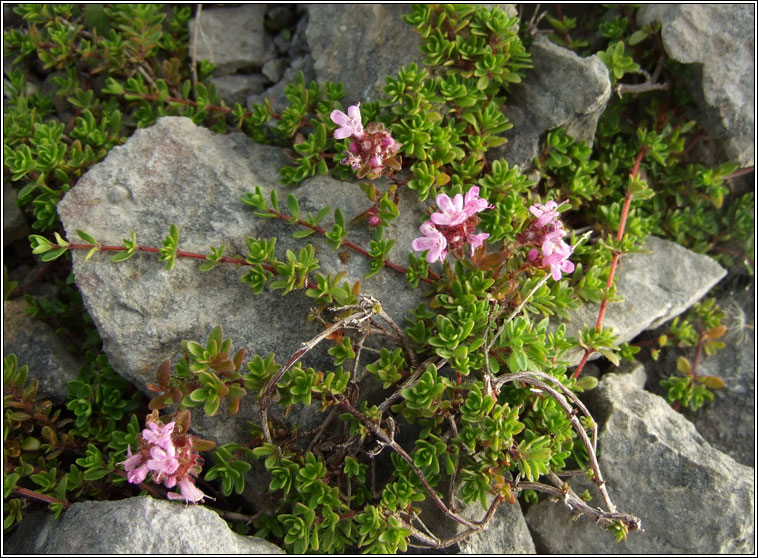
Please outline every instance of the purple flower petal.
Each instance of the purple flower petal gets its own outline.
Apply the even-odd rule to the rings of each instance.
[[[425,236],[412,240],[412,247],[414,251],[428,251],[426,258],[428,263],[433,263],[439,259],[444,260],[446,256],[447,239],[438,231],[430,221],[426,221],[420,228],[420,232]]]
[[[207,497],[201,490],[197,488],[189,477],[186,477],[178,482],[181,493],[169,492],[167,495],[170,500],[184,500],[188,503],[201,501],[203,498]]]
[[[435,212],[430,216],[431,220],[434,224],[448,226],[455,226],[461,224],[468,218],[467,214],[463,211],[463,198],[460,194],[456,194],[452,200],[445,194],[439,194],[436,198],[436,203],[440,212]]]

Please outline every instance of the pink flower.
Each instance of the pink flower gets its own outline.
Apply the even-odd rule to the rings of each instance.
[[[451,199],[447,194],[441,193],[436,198],[436,202],[439,212],[434,212],[431,216],[431,221],[436,225],[442,225],[450,227],[458,225],[467,220],[468,216],[464,210],[463,195],[457,194]]]
[[[334,133],[334,137],[339,140],[347,138],[353,138],[341,163],[352,167],[358,178],[376,179],[387,173],[400,170],[402,165],[400,157],[396,156],[402,145],[391,137],[390,133],[382,123],[368,123],[364,131],[360,109],[360,102],[355,105],[348,107],[348,115],[338,110],[332,111],[330,117],[339,126]]]
[[[431,214],[431,220],[437,225],[441,225],[452,227],[459,225],[469,219],[477,213],[492,207],[484,198],[478,198],[479,190],[478,186],[472,186],[464,197],[457,193],[452,199],[445,194],[439,194],[436,199],[436,204],[441,211]]]
[[[482,198],[477,198],[480,190],[478,186],[473,186],[465,196],[464,199],[464,212],[470,217],[477,213],[486,209],[490,209],[494,207],[488,203],[486,199]]]
[[[128,482],[137,484],[143,482],[149,473],[152,473],[152,482],[161,483],[167,488],[172,489],[178,484],[183,494],[174,494],[173,499],[181,498],[188,502],[201,500],[205,495],[194,487],[194,479],[202,469],[203,459],[193,446],[194,437],[184,432],[176,432],[176,422],[163,425],[155,412],[147,418],[146,426],[139,438],[139,453],[132,455],[131,447],[127,447],[127,459],[121,463],[126,471]]]
[[[490,237],[489,233],[472,234],[468,233],[466,238],[471,247],[471,254],[473,258],[473,256],[476,248],[482,245],[483,241]]]
[[[445,236],[435,228],[432,222],[426,221],[420,228],[420,232],[425,236],[412,240],[412,248],[416,251],[422,251],[429,250],[426,257],[427,263],[433,263],[439,259],[444,260],[447,254],[446,250],[447,242]]]
[[[171,500],[177,500],[182,499],[186,502],[197,502],[208,496],[204,494],[201,490],[197,488],[192,480],[188,475],[178,482],[181,493],[171,492],[167,493],[168,498]]]
[[[432,213],[429,220],[421,226],[421,231],[426,237],[414,240],[412,246],[414,250],[421,250],[428,249],[427,261],[431,263],[440,258],[444,260],[448,252],[459,258],[464,257],[463,247],[468,243],[473,257],[476,248],[481,246],[490,235],[486,233],[474,233],[480,220],[476,214],[486,209],[492,208],[484,198],[478,198],[479,190],[478,186],[472,186],[465,195],[457,194],[451,199],[447,194],[439,194],[436,198],[436,203],[439,210]]]
[[[144,481],[149,471],[147,464],[142,462],[143,461],[141,453],[133,455],[132,454],[130,445],[127,448],[127,459],[119,464],[123,465],[127,473],[127,481],[134,484],[139,484]]]
[[[144,440],[151,444],[159,446],[165,449],[173,445],[171,439],[171,435],[175,427],[175,422],[171,422],[165,426],[159,423],[152,421],[148,421],[147,424],[148,427],[142,431],[142,436]]]
[[[340,140],[352,136],[357,139],[361,139],[364,133],[362,124],[362,120],[359,107],[360,103],[348,107],[348,115],[338,110],[332,111],[330,118],[340,127],[334,133],[334,138]]]
[[[362,163],[360,158],[353,153],[349,151],[345,151],[345,157],[341,160],[341,164],[351,166],[355,170],[360,169]]]
[[[542,228],[551,222],[555,222],[558,217],[558,213],[557,209],[568,202],[568,200],[566,200],[560,204],[558,204],[554,201],[549,201],[545,204],[534,203],[528,210],[537,218],[536,227]]]
[[[173,475],[179,467],[179,463],[176,457],[176,451],[173,444],[167,449],[157,446],[153,446],[150,450],[151,459],[147,461],[147,466],[154,474],[154,482],[160,482],[163,477]]]
[[[555,281],[559,281],[561,278],[561,272],[570,273],[574,271],[575,267],[568,259],[572,251],[571,247],[563,243],[565,248],[543,257],[542,260],[543,265],[550,267],[552,277]]]
[[[534,204],[528,210],[537,218],[519,238],[524,245],[532,245],[527,254],[527,260],[542,268],[549,268],[553,279],[557,281],[561,279],[562,273],[572,273],[575,268],[574,264],[568,260],[573,251],[572,247],[562,239],[567,235],[559,218],[557,209],[569,201],[567,200],[559,204],[553,201],[549,201],[544,204]],[[541,254],[536,247],[540,246]]]

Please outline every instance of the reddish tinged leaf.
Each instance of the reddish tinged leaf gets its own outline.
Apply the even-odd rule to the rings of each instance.
[[[207,451],[211,450],[216,447],[216,443],[212,441],[199,438],[194,438],[192,444],[193,449],[197,451]]]
[[[239,369],[241,366],[243,362],[244,358],[246,354],[246,349],[242,348],[234,355],[233,362],[235,367],[235,371]]]
[[[168,398],[168,394],[164,394],[155,397],[149,401],[148,408],[151,410],[158,410],[162,409],[166,407],[166,403],[165,403]]]
[[[166,360],[158,367],[157,376],[157,381],[160,386],[168,387],[171,369],[170,361]]]
[[[183,410],[178,413],[175,419],[176,425],[178,428],[179,433],[186,433],[189,428],[191,418],[191,414],[189,410]]]
[[[702,384],[711,389],[722,389],[725,385],[724,381],[721,378],[713,376],[700,376],[698,380]]]
[[[155,384],[147,381],[146,385],[147,389],[154,392],[159,393],[165,392],[166,386]]]
[[[183,396],[181,389],[177,386],[174,386],[171,390],[171,398],[173,403],[178,403],[182,400]]]
[[[707,337],[712,339],[716,339],[724,335],[726,331],[726,326],[722,325],[719,325],[706,333]]]
[[[235,371],[236,369],[233,362],[229,360],[225,360],[225,361],[213,364],[212,368],[216,371],[222,374],[228,375]]]

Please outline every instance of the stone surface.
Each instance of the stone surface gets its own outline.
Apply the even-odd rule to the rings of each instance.
[[[421,64],[423,56],[419,49],[420,37],[409,25],[401,21],[401,16],[409,10],[409,6],[396,4],[369,4],[351,5],[349,10],[339,4],[311,4],[309,8],[309,21],[307,29],[307,39],[315,62],[314,66],[318,83],[342,81],[345,87],[346,96],[343,101],[344,106],[358,102],[371,102],[382,98],[386,75],[396,77],[399,70],[408,63],[415,62]]]
[[[527,70],[524,78],[520,84],[515,84],[503,110],[514,126],[504,134],[509,142],[493,150],[493,157],[503,157],[512,165],[518,165],[523,172],[532,168],[534,158],[538,156],[541,143],[546,132],[565,125],[569,135],[592,144],[598,119],[610,98],[611,86],[607,68],[595,55],[583,59],[573,52],[550,42],[544,35],[537,35],[529,51],[532,56],[533,69]]]
[[[276,55],[273,43],[267,39],[264,29],[265,4],[249,4],[236,7],[202,10],[196,45],[195,28],[197,22],[193,20],[189,22],[190,53],[195,52],[198,60],[208,59],[216,65],[214,76],[228,75],[242,69],[259,68]]]
[[[210,554],[214,555],[243,554],[284,554],[280,548],[260,538],[240,535],[233,532],[219,515],[204,506],[183,504],[142,496],[116,501],[90,501],[73,504],[56,522],[49,516],[27,516],[13,535],[4,541],[4,552],[10,554],[102,555],[117,554]]]
[[[260,74],[235,74],[215,77],[211,77],[210,81],[214,84],[222,98],[226,101],[227,105],[231,107],[235,103],[239,103],[243,106],[245,106],[247,98],[252,95],[259,94],[264,90],[264,86],[268,81],[266,77]]]
[[[474,555],[493,555],[532,554],[536,553],[535,547],[519,504],[512,505],[504,504],[499,507],[487,528],[458,543],[458,553]],[[483,510],[479,515],[483,516]]]
[[[724,323],[727,327],[727,332],[720,340],[727,344],[725,348],[710,356],[701,353],[697,371],[701,375],[711,375],[721,378],[726,385],[721,389],[713,390],[714,399],[696,411],[681,408],[681,413],[694,423],[699,433],[715,448],[731,456],[738,462],[753,467],[755,463],[755,333],[754,328],[755,284],[751,283],[748,289],[736,288],[718,298],[716,303],[728,315]],[[676,359],[681,355],[693,362],[695,348],[681,349],[667,347],[662,350],[658,361],[645,361],[648,378],[647,389],[665,397],[666,391],[659,386],[660,380],[676,374]],[[664,331],[651,335],[654,339]]]
[[[347,263],[316,234],[303,241],[291,239],[297,228],[276,220],[258,218],[240,199],[258,185],[267,193],[277,188],[283,209],[288,193],[296,193],[303,216],[325,206],[340,207],[348,221],[371,205],[356,185],[321,176],[307,180],[296,190],[279,184],[279,169],[287,162],[280,149],[251,143],[243,134],[216,135],[184,118],[163,118],[153,127],[139,130],[122,146],[113,149],[105,160],[91,169],[57,206],[69,238],[75,238],[75,229],[84,229],[104,244],[118,244],[134,230],[141,245],[160,246],[172,222],[178,225],[180,250],[209,253],[211,246],[227,245],[227,255],[247,254],[246,237],[277,237],[277,256],[284,260],[286,248],[298,252],[308,241],[314,245],[323,274],[344,269],[351,284],[370,271],[368,259],[352,252]],[[103,339],[105,351],[113,368],[139,386],[154,380],[158,364],[167,358],[178,359],[184,338],[204,342],[213,327],[220,324],[235,348],[246,347],[249,355],[275,353],[281,363],[304,341],[319,333],[319,325],[305,320],[312,302],[301,290],[282,297],[280,290],[257,295],[239,280],[246,270],[223,264],[207,273],[199,273],[197,261],[180,257],[170,272],[153,256],[140,254],[116,266],[103,253],[85,262],[85,253],[74,253],[74,272],[85,303]],[[420,300],[423,293],[407,284],[403,274],[387,269],[362,282],[362,294],[375,294],[398,323]],[[403,210],[384,234],[397,240],[388,259],[406,265],[412,239],[418,236],[417,222],[422,212],[410,191],[404,191],[400,201]],[[247,420],[258,420],[253,407],[245,408],[245,401],[237,421],[209,420],[215,430],[201,433],[222,442],[243,439]],[[350,229],[350,239],[367,247],[372,236],[363,224]],[[317,351],[307,355],[304,364],[320,368],[334,366]],[[332,225],[331,215],[321,223],[328,230]],[[349,188],[355,189],[354,195],[344,195]]]
[[[246,101],[248,109],[252,110],[254,104],[263,104],[265,99],[271,99],[273,107],[275,111],[281,111],[290,105],[285,93],[287,86],[295,80],[299,72],[303,72],[305,83],[308,84],[315,79],[315,73],[313,69],[313,59],[309,54],[292,60],[288,69],[286,69],[282,78],[279,82],[267,89],[262,93],[249,96]],[[268,125],[275,125],[273,122]]]
[[[281,79],[288,66],[288,62],[284,59],[274,59],[267,62],[262,68],[261,73],[273,83],[278,83]]]
[[[708,444],[689,421],[671,408],[664,399],[641,389],[644,372],[639,368],[631,374],[612,373],[604,376],[597,389],[588,394],[590,410],[601,425],[599,440],[599,463],[612,501],[620,512],[632,514],[640,518],[644,532],[630,534],[626,541],[617,544],[612,532],[600,530],[591,520],[583,518],[571,522],[571,512],[561,503],[542,501],[527,510],[526,520],[532,532],[538,551],[559,554],[681,554],[754,553],[754,469],[743,466]],[[580,494],[589,484],[572,480],[570,484]],[[599,496],[591,489],[594,505],[599,505]]]
[[[726,271],[709,257],[695,253],[675,243],[650,235],[642,249],[646,252],[627,254],[620,259],[616,272],[617,293],[625,298],[623,302],[608,304],[602,325],[606,327],[612,327],[620,342],[628,342],[644,330],[654,328],[678,315],[700,299],[725,275]],[[584,326],[596,324],[600,304],[586,304],[570,312],[570,318],[566,321],[567,335],[576,337]],[[582,350],[570,354],[567,359],[575,365],[581,360]]]
[[[754,165],[755,135],[755,4],[650,4],[642,6],[636,16],[640,26],[657,19],[662,23],[661,36],[667,54],[683,64],[692,64],[698,78],[691,86],[702,111],[703,123],[711,134],[722,138],[727,156],[745,168]]]
[[[23,299],[5,300],[3,306],[3,357],[12,353],[17,356],[18,366],[29,365],[29,380],[36,378],[40,381],[37,400],[42,401],[48,399],[59,405],[66,402],[67,382],[76,379],[81,363],[68,352],[64,344],[51,328],[43,322],[24,313],[26,303]]]
[[[445,554],[497,555],[508,554],[535,554],[535,548],[521,509],[518,503],[511,505],[504,503],[498,507],[486,528],[470,535],[466,538],[441,550]],[[419,504],[421,516],[425,524],[439,540],[443,542],[463,533],[468,528],[445,516],[431,500],[428,498]],[[481,521],[487,513],[479,501],[466,505],[459,500],[456,511],[462,516],[473,521]],[[441,493],[448,494],[449,484],[436,488]],[[492,505],[492,498],[488,497],[487,505]],[[418,553],[426,549],[415,549],[412,553]]]

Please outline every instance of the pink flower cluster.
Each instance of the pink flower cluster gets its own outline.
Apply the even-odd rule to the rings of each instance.
[[[554,280],[559,281],[562,273],[572,273],[576,267],[568,259],[574,249],[564,241],[563,237],[567,235],[559,218],[558,208],[567,203],[567,200],[559,204],[553,201],[548,201],[545,205],[536,203],[528,209],[536,218],[519,238],[521,242],[534,246],[527,254],[527,259],[538,267],[549,269]]]
[[[427,251],[426,261],[432,263],[438,260],[444,260],[449,252],[454,254],[458,257],[462,257],[462,248],[466,243],[470,244],[472,257],[476,248],[482,245],[483,241],[489,237],[488,233],[475,234],[475,229],[479,222],[479,218],[476,214],[486,209],[491,208],[486,199],[478,197],[480,189],[474,185],[466,195],[457,194],[451,199],[447,194],[440,194],[436,197],[437,211],[432,213],[429,220],[421,225],[420,232],[425,236],[415,239],[412,243],[412,248],[417,251]]]
[[[369,123],[364,130],[359,104],[348,107],[348,114],[335,109],[329,117],[340,127],[334,132],[334,138],[340,140],[351,136],[352,140],[341,163],[352,167],[360,179],[366,177],[373,179],[380,177],[385,172],[385,168],[400,170],[402,164],[396,156],[402,145],[391,137],[390,133],[385,129],[383,124]]]
[[[130,446],[127,450],[127,458],[122,464],[127,473],[127,478],[130,483],[139,484],[144,481],[148,473],[152,473],[153,482],[162,483],[168,488],[180,487],[181,494],[170,491],[167,495],[170,500],[182,499],[188,502],[197,502],[208,496],[195,486],[195,478],[202,468],[203,459],[192,447],[192,436],[173,432],[177,423],[171,422],[166,425],[153,421],[148,417],[147,428],[142,431],[139,440],[139,452],[133,455]]]

